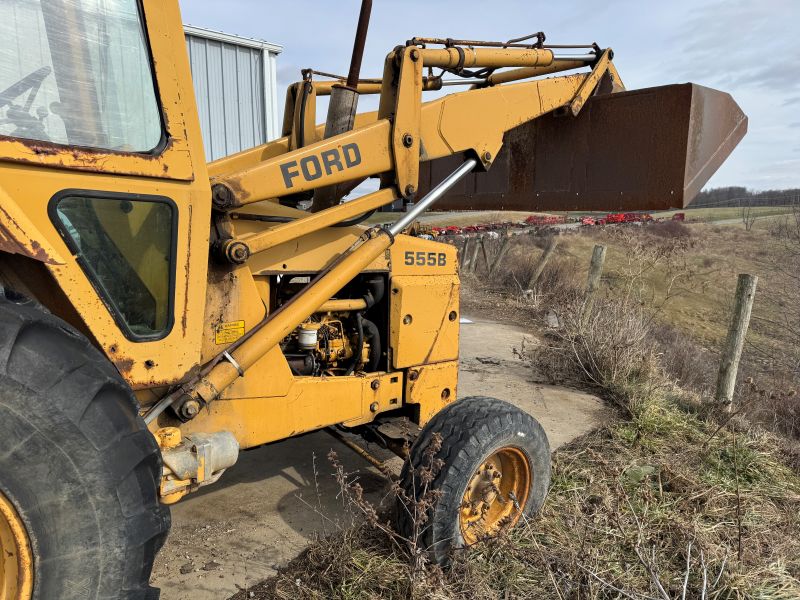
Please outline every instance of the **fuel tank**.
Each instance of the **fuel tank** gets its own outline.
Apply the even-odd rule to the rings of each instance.
[[[588,210],[609,211],[654,210],[686,207],[740,142],[747,131],[748,118],[729,94],[691,83],[687,83],[593,96],[576,118],[567,111],[556,111],[506,133],[504,146],[489,172],[471,174],[437,204],[436,210],[499,210],[544,211]],[[458,166],[464,157],[458,156],[422,163],[420,179],[420,194],[424,193]]]

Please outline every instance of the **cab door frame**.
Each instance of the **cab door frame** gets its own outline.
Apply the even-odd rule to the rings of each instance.
[[[44,264],[83,321],[92,338],[134,389],[164,386],[180,381],[199,362],[206,295],[211,194],[178,0],[139,0],[164,127],[165,141],[153,153],[132,153],[91,148],[81,148],[0,136],[0,259],[3,252],[21,254]],[[51,199],[69,189],[90,190],[96,194],[163,196],[174,202],[178,210],[174,297],[174,326],[163,340],[128,340],[47,213]]]

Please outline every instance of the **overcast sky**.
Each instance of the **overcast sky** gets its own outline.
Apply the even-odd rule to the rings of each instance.
[[[415,35],[458,38],[504,40],[543,30],[551,43],[596,43],[615,49],[615,62],[628,89],[690,81],[730,92],[749,117],[749,134],[709,183],[710,187],[740,185],[759,190],[800,186],[800,59],[797,48],[800,37],[800,0],[610,0],[599,2],[586,0],[541,2],[522,0],[376,0],[362,75],[379,77],[386,52]],[[287,84],[298,79],[300,68],[311,67],[343,74],[347,71],[360,1],[266,0],[180,0],[185,23],[282,44],[286,49],[279,59],[280,104]]]

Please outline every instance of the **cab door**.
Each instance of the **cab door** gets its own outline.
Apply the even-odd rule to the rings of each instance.
[[[210,211],[210,191],[178,1],[148,0],[2,0],[0,10],[0,253],[23,255],[44,265],[82,320],[86,328],[135,390],[178,382],[199,361],[206,289]],[[24,281],[26,272],[15,274]]]

